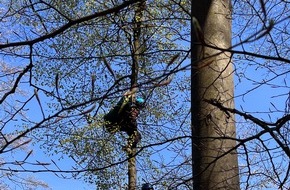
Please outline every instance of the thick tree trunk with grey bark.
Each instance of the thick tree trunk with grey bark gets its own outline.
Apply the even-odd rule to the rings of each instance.
[[[192,3],[192,68],[192,107],[193,163],[194,189],[206,190],[219,189],[239,189],[239,180],[237,154],[235,148],[236,142],[231,138],[235,138],[235,128],[234,115],[220,110],[216,107],[210,104],[207,100],[213,100],[221,102],[225,107],[234,108],[233,75],[233,70],[230,52],[220,50],[231,48],[231,13],[230,0],[193,0]]]

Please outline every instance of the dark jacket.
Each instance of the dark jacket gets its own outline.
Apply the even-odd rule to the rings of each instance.
[[[118,130],[127,132],[129,136],[132,132],[131,131],[137,130],[137,124],[136,120],[138,116],[139,112],[139,108],[132,102],[131,98],[127,97],[122,97],[116,105],[109,112],[109,113],[104,116],[105,124],[106,129],[110,132],[114,132],[118,131]]]

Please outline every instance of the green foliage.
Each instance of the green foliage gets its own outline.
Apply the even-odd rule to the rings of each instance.
[[[107,112],[110,108],[129,87],[132,61],[131,56],[134,25],[132,22],[134,14],[134,7],[129,7],[116,14],[98,18],[78,25],[69,29],[59,36],[51,40],[37,46],[38,57],[35,58],[35,81],[42,86],[49,86],[57,97],[52,101],[56,103],[55,108],[67,107],[82,102],[94,102],[98,109],[96,120],[101,120],[101,116]],[[179,63],[180,59],[176,60],[171,66],[167,64],[172,57],[177,51],[186,53],[186,49],[178,48],[177,44],[182,42],[181,33],[185,33],[184,28],[189,16],[184,13],[180,7],[171,1],[147,2],[141,29],[143,50],[140,63],[138,83],[140,85],[138,94],[145,97],[147,105],[141,114],[139,128],[143,137],[142,141],[144,145],[168,140],[182,134],[190,129],[183,129],[183,133],[179,133],[180,128],[174,128],[189,119],[187,115],[189,109],[184,102],[178,102],[178,97],[187,96],[189,86],[184,85],[183,90],[185,94],[178,92],[180,85],[176,81],[166,87],[156,88],[153,84],[165,79],[171,73],[184,69]],[[98,168],[107,167],[111,164],[125,160],[126,156],[122,150],[127,138],[125,134],[107,134],[100,123],[88,125],[80,120],[70,117],[76,113],[73,111],[67,115],[67,122],[57,124],[54,128],[59,132],[59,136],[49,135],[53,139],[63,139],[57,147],[57,152],[65,153],[73,157],[76,162],[86,168],[94,170]],[[95,179],[99,189],[111,187],[117,187],[122,180],[123,184],[126,178],[126,164],[122,164],[99,171],[90,171],[86,174],[88,181],[93,182]],[[71,2],[66,0],[66,4],[59,5],[58,9],[64,14],[71,18],[83,16],[92,12],[91,8],[94,6],[100,9],[111,6],[106,1],[97,5],[87,1]],[[104,62],[104,57],[110,65],[117,78],[113,78]],[[186,75],[175,74],[177,80],[188,80]],[[92,75],[96,76],[93,82]],[[77,10],[75,7],[83,7]],[[94,89],[91,88],[94,81]],[[58,83],[56,87],[56,76]],[[173,119],[177,117],[181,120]],[[114,4],[118,4],[117,0]],[[105,98],[102,97],[107,94]]]
[[[89,183],[96,183],[97,189],[104,189],[124,187],[127,181],[127,167],[126,162],[127,156],[122,148],[127,143],[127,136],[123,133],[110,134],[103,129],[102,117],[130,87],[134,33],[137,21],[141,21],[141,51],[138,70],[139,74],[138,81],[139,89],[137,94],[146,98],[146,108],[142,111],[138,121],[140,132],[143,137],[140,146],[149,146],[153,143],[167,143],[173,138],[189,133],[188,116],[189,106],[184,103],[189,100],[189,79],[188,64],[181,62],[187,58],[188,50],[188,43],[185,39],[189,37],[189,31],[187,27],[189,22],[189,16],[184,10],[189,10],[188,2],[182,1],[178,3],[171,1],[146,1],[146,9],[143,13],[143,18],[135,18],[136,5],[129,6],[115,13],[85,21],[72,26],[56,36],[32,45],[33,55],[33,66],[29,81],[41,93],[43,109],[47,117],[51,117],[43,122],[39,129],[30,134],[46,149],[49,155],[59,155],[66,154],[76,162],[75,168],[86,171],[84,177]],[[112,8],[124,2],[119,0],[105,1],[80,0],[52,1],[51,4],[38,2],[33,3],[33,8],[29,6],[30,1],[23,0],[12,5],[17,13],[23,5],[28,14],[22,17],[15,17],[15,29],[20,25],[19,38],[13,41],[23,41],[27,38],[34,39],[41,35],[47,35],[73,20]],[[162,175],[161,169],[156,169],[160,166],[150,163],[150,159],[144,158],[156,153],[154,149],[150,150],[146,149],[139,153],[140,167],[144,168],[153,167],[156,173],[148,174],[148,180],[152,180],[155,174]],[[167,86],[159,87],[155,86],[174,74],[173,81]],[[168,63],[177,53],[181,55],[172,63]],[[87,122],[88,113],[92,118],[92,123]],[[144,176],[146,172],[141,172],[139,176]],[[21,36],[24,33],[32,35]],[[180,88],[184,92],[178,92]],[[179,98],[184,99],[182,103]],[[177,121],[174,117],[178,117]]]

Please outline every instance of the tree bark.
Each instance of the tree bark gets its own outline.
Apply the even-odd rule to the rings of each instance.
[[[136,190],[137,177],[136,164],[136,157],[133,155],[130,159],[129,157],[128,164],[128,172],[129,188],[127,189],[132,190]],[[132,153],[136,153],[136,149],[134,148],[132,151]]]
[[[191,98],[192,120],[192,146],[193,168],[194,189],[199,190],[226,189],[239,189],[239,179],[238,164],[236,150],[230,150],[237,145],[235,141],[230,139],[236,137],[235,129],[234,114],[226,113],[203,100],[213,100],[221,102],[225,107],[234,108],[234,97],[233,70],[231,60],[231,53],[218,50],[211,47],[217,47],[226,49],[231,47],[231,8],[230,0],[192,0],[192,24],[191,28],[192,32],[191,46],[192,60],[191,87],[192,93]]]

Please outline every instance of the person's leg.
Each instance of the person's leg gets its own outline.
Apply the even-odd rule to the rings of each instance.
[[[118,125],[109,123],[105,123],[105,129],[110,133],[117,133],[115,132],[119,131],[119,129]]]
[[[129,141],[128,139],[129,147],[134,148],[136,148],[137,144],[140,142],[141,138],[142,138],[140,133],[136,130],[134,130],[133,133],[128,134],[129,136]]]

